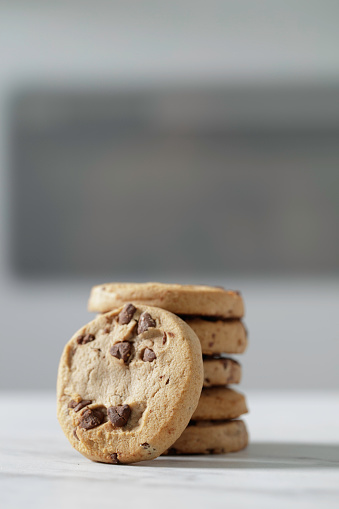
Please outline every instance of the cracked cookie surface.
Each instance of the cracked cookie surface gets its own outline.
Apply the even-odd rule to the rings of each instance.
[[[203,369],[200,343],[196,335],[181,319],[169,312],[158,308],[128,303],[118,310],[101,315],[78,331],[67,344],[61,357],[58,374],[57,393],[58,400],[57,411],[59,422],[71,445],[89,459],[109,463],[129,463],[156,458],[175,442],[183,432],[198,404],[203,382]]]

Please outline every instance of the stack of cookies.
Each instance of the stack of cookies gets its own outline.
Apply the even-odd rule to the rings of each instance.
[[[184,320],[196,334],[200,341],[203,359],[204,382],[198,405],[192,416],[188,426],[167,452],[172,453],[195,454],[234,452],[242,449],[247,445],[248,437],[244,422],[238,418],[247,412],[245,397],[240,392],[229,387],[230,384],[238,384],[241,379],[241,365],[235,360],[229,357],[229,354],[240,354],[245,351],[247,344],[246,330],[241,320],[244,314],[244,307],[242,297],[238,292],[226,290],[220,287],[216,287],[151,283],[140,284],[128,283],[110,283],[96,286],[92,289],[89,301],[89,311],[107,313],[129,303],[156,307],[172,312]]]

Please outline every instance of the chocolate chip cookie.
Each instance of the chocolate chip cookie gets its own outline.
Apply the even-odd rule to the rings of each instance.
[[[166,453],[171,454],[216,454],[234,452],[238,451],[246,447],[248,443],[248,434],[244,422],[240,420],[235,420],[231,421],[203,421],[191,422],[181,436]]]
[[[202,353],[207,355],[211,355],[223,353],[232,354],[239,354],[245,351],[248,343],[246,330],[243,324],[240,320],[211,320],[200,317],[191,318],[182,316],[182,317],[194,331],[197,335],[201,343]]]
[[[186,427],[198,403],[203,383],[203,369],[200,343],[195,333],[179,318],[164,309],[129,303],[122,308],[98,317],[78,331],[66,345],[59,364],[57,391],[58,402],[57,413],[63,431],[74,448],[91,460],[116,464],[152,459],[160,455],[177,440]]]
[[[232,389],[223,387],[214,387],[210,388],[203,388],[198,405],[192,417],[192,420],[227,420],[236,418],[248,412],[244,395]]]
[[[88,305],[89,311],[100,312],[107,312],[131,301],[138,303],[159,307],[180,315],[196,315],[229,318],[241,318],[244,313],[244,306],[242,298],[239,292],[224,289],[220,287],[215,287],[199,285],[188,285],[153,283],[107,283],[93,287],[91,293]]]
[[[204,374],[204,387],[224,386],[228,384],[236,384],[240,383],[241,379],[241,365],[236,361],[232,359],[228,358],[211,358],[213,359],[204,358],[203,362]]]

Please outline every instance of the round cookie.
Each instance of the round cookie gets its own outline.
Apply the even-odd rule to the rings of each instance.
[[[216,454],[234,452],[240,451],[248,445],[248,433],[244,422],[240,420],[234,420],[232,421],[199,421],[190,423],[178,440],[173,445],[167,452],[169,454]]]
[[[206,387],[223,386],[229,384],[236,384],[240,383],[241,379],[241,365],[236,361],[232,359],[228,358],[223,358],[219,359],[203,359],[204,377],[204,382],[203,386]]]
[[[128,463],[155,458],[172,445],[185,429],[198,403],[203,382],[203,373],[201,347],[197,336],[181,319],[165,310],[147,306],[128,304],[123,308],[98,317],[78,331],[67,344],[61,357],[58,374],[57,393],[58,402],[57,413],[60,424],[66,436],[74,448],[91,460],[109,463]]]
[[[237,417],[248,412],[244,395],[230,388],[218,387],[211,388],[203,388],[198,405],[192,417],[192,420],[225,420],[237,418]]]
[[[248,341],[245,327],[240,320],[219,320],[213,321],[197,317],[192,318],[186,317],[182,317],[194,331],[200,339],[203,354],[207,355],[211,355],[223,353],[232,354],[238,354],[243,353],[246,349]]]
[[[244,313],[244,307],[242,298],[238,292],[222,289],[224,288],[199,285],[188,285],[153,283],[107,283],[102,285],[94,286],[91,291],[88,306],[89,311],[100,312],[104,313],[121,306],[131,301],[142,304],[160,307],[176,314],[209,316],[227,318],[241,318]]]

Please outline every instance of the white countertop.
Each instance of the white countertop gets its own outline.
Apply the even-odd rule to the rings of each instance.
[[[339,394],[335,392],[290,393],[254,392],[248,393],[248,401],[251,412],[246,418],[252,442],[245,451],[226,455],[166,457],[133,465],[108,465],[91,462],[72,449],[60,429],[55,416],[55,399],[53,394],[22,393],[14,392],[0,394],[0,505],[2,509],[17,508],[75,508],[131,507],[134,503],[139,509],[157,507],[164,509],[174,507],[207,508],[275,508],[285,507],[302,509],[339,507]]]

